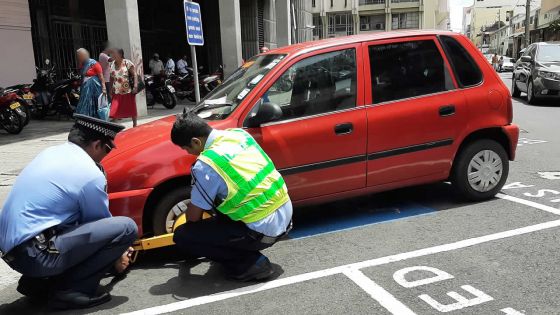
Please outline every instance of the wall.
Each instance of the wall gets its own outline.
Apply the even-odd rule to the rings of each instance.
[[[0,40],[2,47],[0,50],[0,85],[1,87],[22,83],[31,83],[35,76],[35,64],[33,50],[31,31],[31,25],[29,7],[27,0],[2,0],[0,3]]]

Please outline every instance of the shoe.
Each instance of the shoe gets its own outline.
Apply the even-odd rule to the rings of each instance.
[[[18,285],[16,289],[19,293],[30,298],[37,299],[47,299],[50,291],[51,284],[51,280],[48,278],[38,278],[23,276],[21,276],[18,282]]]
[[[79,309],[88,308],[100,305],[110,301],[111,297],[109,293],[103,293],[99,295],[95,296],[89,296],[83,293],[75,291],[60,291],[55,293],[49,302],[49,307],[53,309],[62,310],[75,309]]]
[[[239,281],[243,282],[252,281],[259,281],[264,280],[271,277],[275,272],[268,258],[263,255],[250,267],[244,272],[240,274],[235,275],[230,273],[229,278]]]

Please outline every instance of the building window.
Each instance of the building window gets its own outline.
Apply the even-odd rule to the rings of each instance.
[[[384,31],[385,29],[385,15],[370,15],[368,16],[360,16],[360,31],[365,31],[363,32],[372,31]]]
[[[412,12],[408,13],[401,13],[393,14],[392,17],[392,29],[418,29],[419,27],[419,12]]]
[[[414,2],[419,2],[419,0],[391,0],[391,3],[399,3]]]
[[[345,36],[354,34],[354,26],[351,13],[341,13],[337,14],[328,14],[328,36]]]
[[[330,6],[333,7],[333,0],[330,1]]]
[[[385,0],[360,0],[359,3],[359,5],[363,5],[380,4],[385,4]]]
[[[318,39],[322,39],[324,38],[323,29],[322,19],[321,16],[317,15],[314,15],[313,18],[313,27],[314,25],[313,34],[313,38],[314,40]]]
[[[312,7],[316,7],[316,1],[314,0],[312,0]]]

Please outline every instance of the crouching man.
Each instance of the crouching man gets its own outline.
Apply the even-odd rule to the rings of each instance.
[[[76,121],[68,136],[68,142],[45,150],[36,157],[19,175],[0,213],[0,256],[13,269],[22,274],[17,289],[22,294],[36,298],[48,298],[50,308],[62,309],[86,308],[110,301],[110,294],[97,292],[100,280],[110,270],[121,274],[128,266],[131,246],[137,236],[137,226],[131,219],[124,217],[112,217],[108,208],[108,196],[106,190],[106,179],[100,161],[115,147],[113,139],[124,127],[119,125],[81,115],[75,115]]]
[[[177,117],[170,134],[172,142],[198,158],[191,170],[193,181],[190,203],[187,210],[187,223],[178,227],[174,233],[174,241],[179,249],[192,256],[203,257],[223,264],[229,277],[240,281],[263,280],[273,275],[274,271],[268,258],[259,252],[271,246],[291,229],[292,206],[284,180],[270,159],[252,137],[242,129],[214,130],[202,119],[190,112]],[[204,210],[215,210],[216,214],[215,218],[201,221]]]

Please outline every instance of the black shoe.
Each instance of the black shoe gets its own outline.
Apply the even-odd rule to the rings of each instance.
[[[51,280],[48,278],[36,278],[24,276],[21,276],[18,282],[18,285],[16,289],[19,293],[30,298],[37,299],[46,300],[49,294],[51,285]]]
[[[271,277],[275,272],[268,258],[263,255],[257,261],[257,262],[250,267],[244,272],[240,274],[234,275],[236,274],[231,274],[228,276],[232,279],[243,282],[252,281],[259,281],[264,280]]]
[[[111,296],[107,293],[103,293],[99,295],[95,296],[89,296],[80,292],[74,291],[60,291],[55,293],[49,302],[49,307],[53,309],[63,310],[72,309],[80,309],[92,307],[105,303],[111,300]]]

